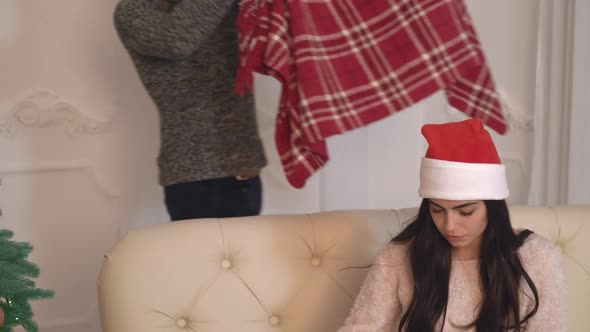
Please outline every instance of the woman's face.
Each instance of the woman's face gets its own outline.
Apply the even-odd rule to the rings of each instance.
[[[471,200],[461,201],[452,200],[430,199],[430,212],[436,226],[440,233],[444,236],[454,249],[455,256],[460,256],[471,257],[475,255],[479,255],[479,250],[483,233],[486,228],[488,223],[487,214],[487,209],[484,201]]]

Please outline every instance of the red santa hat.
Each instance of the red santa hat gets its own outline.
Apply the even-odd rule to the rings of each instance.
[[[440,124],[427,124],[422,127],[422,133],[429,145],[427,152],[421,163],[419,196],[423,198],[458,200],[498,200],[507,198],[509,194],[506,176],[505,167],[502,163],[489,133],[484,129],[482,121],[478,118],[463,121]]]

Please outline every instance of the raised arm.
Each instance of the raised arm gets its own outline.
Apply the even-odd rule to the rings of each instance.
[[[180,59],[188,57],[197,50],[200,46],[220,24],[236,4],[236,0],[183,0],[179,1],[155,0],[122,0],[117,6],[114,13],[114,24],[122,42],[126,47],[144,55],[170,59]]]

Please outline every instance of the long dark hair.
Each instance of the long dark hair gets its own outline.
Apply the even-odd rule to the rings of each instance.
[[[518,249],[532,232],[525,229],[517,235],[513,231],[507,206],[505,200],[486,200],[485,204],[487,209],[488,224],[483,234],[480,252],[480,275],[483,297],[478,316],[475,321],[466,326],[460,327],[466,329],[474,327],[479,332],[496,332],[512,329],[516,332],[522,331],[525,323],[536,314],[539,304],[538,292],[532,280],[523,267],[517,252]],[[402,317],[398,331],[423,332],[433,332],[439,319],[446,316],[451,265],[451,246],[437,229],[430,213],[430,200],[423,199],[418,215],[406,228],[391,241],[395,243],[409,243],[409,258],[414,281],[413,297],[408,309]],[[534,294],[535,307],[520,320],[519,286],[522,277]]]

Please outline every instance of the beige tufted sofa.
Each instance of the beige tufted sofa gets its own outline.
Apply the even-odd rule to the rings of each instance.
[[[403,223],[415,214],[416,209],[327,212],[309,215],[264,216],[219,220],[215,219],[169,223],[129,232],[106,256],[98,284],[103,331],[108,332],[263,332],[268,331],[297,332],[334,332],[345,319],[367,270],[350,267],[370,265],[377,250],[399,231]],[[565,256],[569,294],[569,331],[590,331],[590,205],[549,208],[511,207],[514,226],[529,228],[559,244]]]

